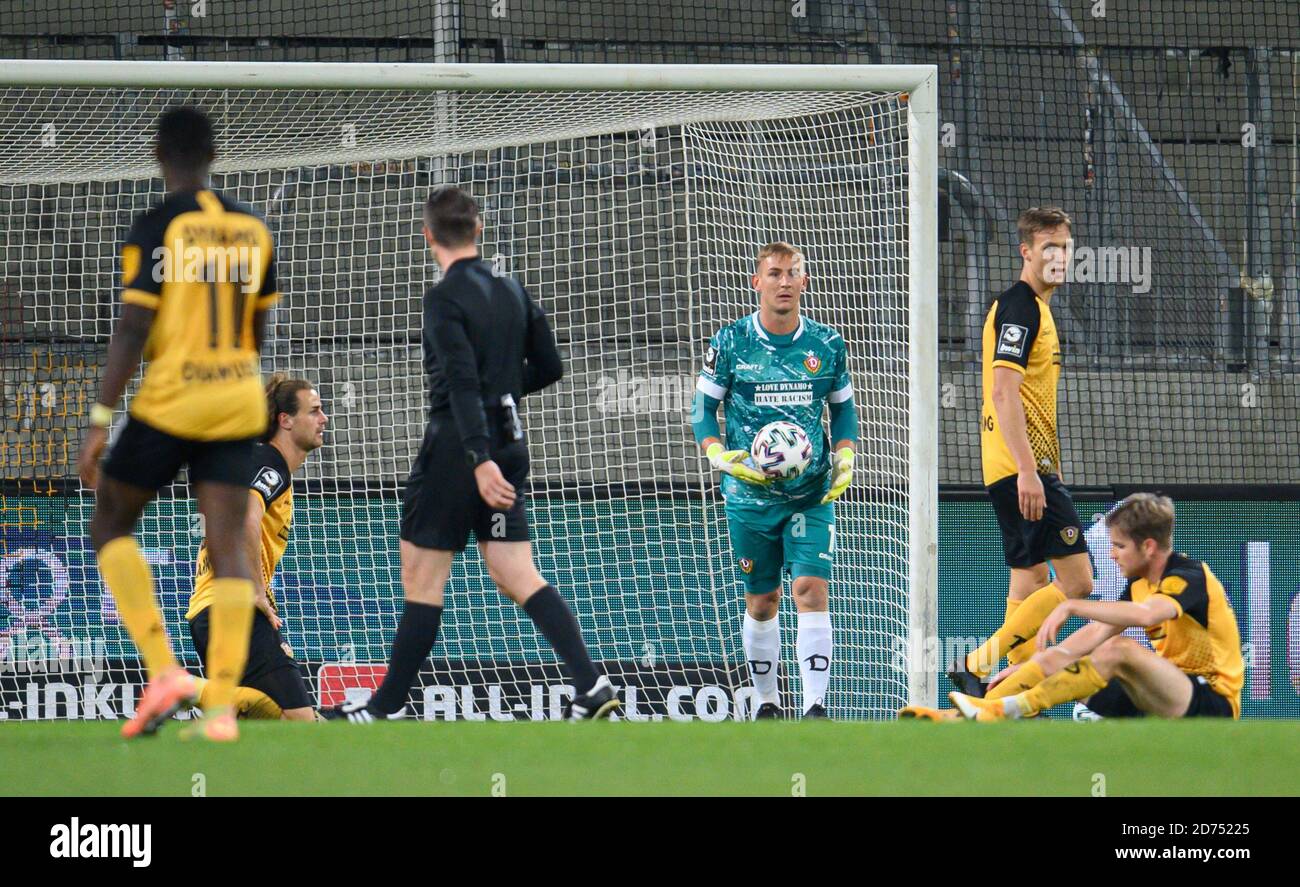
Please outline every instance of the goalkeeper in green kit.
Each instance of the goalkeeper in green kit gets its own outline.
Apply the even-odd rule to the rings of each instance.
[[[778,685],[780,642],[778,616],[783,568],[789,567],[798,621],[796,648],[803,690],[802,711],[805,718],[827,718],[825,698],[834,654],[827,592],[834,550],[834,502],[850,484],[857,437],[857,419],[843,338],[832,328],[800,316],[799,301],[807,282],[804,256],[788,243],[776,242],[760,249],[752,285],[759,295],[758,311],[722,328],[711,340],[698,381],[692,412],[693,433],[715,469],[722,471],[722,490],[731,541],[747,594],[742,636],[744,652],[757,697],[755,719],[782,717]],[[775,481],[745,461],[758,430],[779,419],[801,426],[812,445],[811,463],[800,475]],[[726,444],[722,442],[717,416],[719,403],[725,406]],[[823,403],[829,406],[831,434],[828,441],[822,425]]]

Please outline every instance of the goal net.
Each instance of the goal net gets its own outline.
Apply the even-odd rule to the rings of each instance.
[[[0,288],[3,299],[4,434],[0,441],[0,659],[6,672],[0,717],[116,717],[129,712],[143,675],[85,539],[94,498],[76,482],[75,457],[120,302],[120,244],[134,218],[165,194],[149,151],[157,115],[171,104],[195,103],[215,118],[219,153],[211,185],[263,213],[276,239],[281,301],[273,313],[262,366],[313,381],[330,419],[325,441],[296,476],[293,534],[274,581],[286,635],[323,705],[374,685],[387,658],[402,600],[398,554],[399,495],[424,429],[427,403],[420,348],[422,293],[440,278],[421,236],[421,203],[435,185],[465,187],[483,208],[482,256],[519,280],[547,312],[566,364],[564,381],[522,403],[532,462],[529,513],[538,568],[573,606],[594,657],[619,689],[627,719],[746,717],[752,703],[740,639],[743,593],[714,474],[699,455],[689,427],[689,406],[709,336],[758,307],[749,281],[760,245],[786,239],[806,254],[811,279],[802,310],[844,335],[859,417],[859,457],[853,484],[838,504],[830,598],[836,645],[828,701],[832,718],[883,718],[910,700],[933,698],[936,663],[923,661],[933,632],[935,480],[933,68],[581,68],[565,85],[540,67],[480,66],[338,66],[60,63],[63,81],[11,85],[26,63],[11,64],[0,87]],[[438,643],[410,698],[408,716],[435,719],[555,718],[569,689],[557,660],[525,614],[496,592],[473,547],[455,561]],[[149,508],[137,534],[151,563],[172,640],[192,670],[199,666],[183,620],[201,533],[184,475]],[[782,702],[798,709],[794,607],[783,602]]]

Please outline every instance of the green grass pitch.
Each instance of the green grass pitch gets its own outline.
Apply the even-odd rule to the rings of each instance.
[[[241,742],[230,747],[179,741],[177,723],[155,737],[124,743],[112,722],[33,722],[0,725],[0,795],[191,795],[199,785],[208,796],[255,795],[697,795],[1093,795],[1300,795],[1300,722],[1078,722],[1048,721],[1011,724],[855,723],[393,723],[370,725],[245,722]]]

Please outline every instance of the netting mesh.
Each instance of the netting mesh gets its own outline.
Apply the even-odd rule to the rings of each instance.
[[[1300,443],[1296,372],[1300,357],[1300,276],[1296,241],[1299,196],[1300,18],[1288,0],[1099,3],[1095,0],[883,0],[867,3],[838,0],[723,0],[709,4],[508,0],[504,2],[283,0],[268,4],[159,4],[146,0],[104,6],[69,0],[35,5],[5,1],[0,57],[291,61],[406,61],[670,63],[932,63],[940,68],[942,221],[940,285],[945,421],[941,423],[941,480],[947,486],[979,484],[977,334],[986,304],[1019,273],[1013,219],[1025,206],[1055,201],[1072,213],[1077,243],[1094,251],[1101,275],[1064,286],[1054,301],[1063,339],[1062,426],[1064,458],[1074,485],[1295,483]],[[1136,459],[1103,421],[1115,403],[1131,404],[1151,417],[1152,445]]]
[[[30,323],[64,344],[43,348],[38,375],[57,374],[48,405],[24,387],[6,443],[9,470],[65,479],[116,310],[117,247],[135,215],[163,195],[158,179],[110,177],[147,170],[147,132],[159,109],[178,102],[200,103],[216,114],[222,159],[213,186],[263,212],[277,241],[282,304],[273,313],[263,364],[316,382],[331,420],[326,443],[300,471],[292,540],[276,581],[289,641],[330,700],[330,676],[357,663],[386,662],[401,600],[397,552],[398,496],[423,431],[426,406],[420,347],[421,295],[437,278],[420,229],[422,199],[444,181],[470,190],[484,210],[483,256],[524,283],[546,310],[566,358],[566,380],[523,404],[532,464],[534,545],[540,569],[571,601],[595,656],[619,686],[632,687],[632,716],[736,717],[748,704],[739,633],[742,596],[714,481],[691,438],[688,411],[704,346],[718,328],[755,310],[749,281],[757,248],[773,239],[791,240],[806,250],[812,275],[808,316],[837,327],[848,343],[861,423],[860,488],[837,508],[834,614],[838,653],[829,707],[843,717],[886,716],[908,698],[908,677],[900,650],[908,629],[908,207],[907,104],[897,95],[858,93],[445,94],[294,92],[43,90],[6,94],[5,120],[59,111],[47,152],[7,151],[0,172],[1,259]],[[432,671],[423,674],[413,697],[416,714],[432,717],[541,717],[553,714],[559,666],[524,614],[498,594],[472,552],[455,567]],[[90,612],[112,659],[133,654],[101,593],[83,537],[94,500],[75,494],[41,515],[75,568],[67,605],[38,624],[72,638],[71,612]],[[182,622],[200,537],[183,484],[148,511],[140,536],[153,558],[170,627],[191,648]],[[0,124],[12,147],[51,131]],[[67,445],[52,457],[39,443],[56,439]],[[788,644],[785,675],[798,673]],[[8,636],[31,635],[15,621]],[[289,155],[312,161],[280,167]]]

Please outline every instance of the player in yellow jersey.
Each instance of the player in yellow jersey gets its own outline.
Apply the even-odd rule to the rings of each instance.
[[[211,642],[207,651],[212,683],[203,735],[225,742],[239,737],[232,709],[237,680],[243,671],[253,611],[253,575],[242,533],[248,503],[247,482],[253,447],[265,430],[267,419],[258,363],[267,312],[278,298],[271,233],[257,214],[206,187],[216,145],[210,119],[195,107],[173,107],[159,118],[155,151],[168,193],[164,200],[136,219],[122,248],[123,308],[110,344],[100,392],[77,462],[83,484],[97,493],[89,531],[101,575],[115,599],[120,616],[143,659],[150,681],[133,717],[121,731],[126,738],[152,733],[196,693],[194,678],[177,663],[155,598],[153,576],[133,537],[140,516],[161,487],[170,483],[185,464],[212,546]],[[142,357],[148,364],[126,421],[100,473],[99,467],[113,413]]]
[[[310,452],[322,446],[328,420],[318,393],[310,382],[276,373],[265,387],[268,422],[266,442],[257,444],[248,477],[249,503],[243,532],[249,558],[261,567],[253,573],[255,609],[247,662],[236,695],[237,715],[244,717],[311,721],[316,718],[306,683],[289,646],[280,632],[282,618],[270,583],[291,535],[294,505],[291,477],[305,462]],[[196,651],[206,667],[214,583],[208,544],[206,538],[197,560],[195,585],[186,616]],[[212,686],[204,682],[200,689],[200,703],[204,702]]]
[[[948,676],[959,691],[975,697],[984,694],[985,681],[1004,655],[1013,663],[1024,662],[1034,653],[1034,638],[1043,620],[1062,600],[1087,598],[1092,593],[1092,567],[1079,516],[1061,477],[1060,445],[1057,432],[1057,394],[1062,350],[1050,306],[1051,294],[1064,279],[1070,250],[1071,222],[1067,214],[1055,207],[1034,207],[1021,214],[1018,224],[1023,265],[1019,281],[999,296],[988,313],[983,332],[981,439],[983,477],[999,523],[1010,579],[1004,623],[982,646],[948,668]]]
[[[1112,557],[1130,583],[1119,601],[1067,600],[1054,609],[1038,632],[1039,651],[1025,664],[1014,665],[1000,673],[984,699],[951,692],[950,699],[966,717],[984,721],[1026,717],[1070,700],[1080,700],[1101,717],[1239,717],[1244,670],[1238,626],[1222,585],[1206,564],[1173,552],[1174,505],[1167,497],[1139,492],[1128,497],[1107,515]],[[1093,620],[1058,645],[1048,647],[1071,615]],[[1121,633],[1130,626],[1144,627],[1154,649],[1149,649]]]

